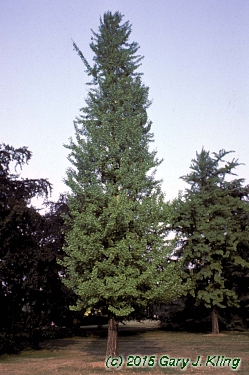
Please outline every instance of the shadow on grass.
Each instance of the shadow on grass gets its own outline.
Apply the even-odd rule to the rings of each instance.
[[[60,339],[54,339],[46,340],[41,343],[41,349],[46,349],[52,351],[59,351],[71,347],[83,345],[82,349],[90,354],[94,353],[102,355],[105,353],[105,349],[108,331],[108,326],[98,327],[89,327],[85,326],[80,329],[79,335],[73,337]],[[156,331],[160,328],[153,326],[155,327],[149,327],[142,323],[139,325],[126,325],[120,324],[119,329],[118,336],[120,340],[127,338],[131,338],[136,337],[136,342],[140,342],[143,343],[143,334],[150,331]],[[99,348],[101,352],[97,353]]]
[[[120,325],[119,340],[119,352],[125,359],[130,355],[150,356],[154,355],[159,359],[163,354],[173,358],[190,358],[191,363],[201,356],[203,365],[199,368],[193,368],[189,365],[186,374],[207,375],[228,375],[232,373],[232,368],[205,366],[205,362],[209,356],[218,356],[223,355],[229,358],[241,358],[241,367],[236,371],[244,375],[249,375],[249,333],[226,332],[218,337],[205,334],[166,332],[152,326],[149,321],[149,325],[135,324]],[[51,339],[41,343],[42,350],[36,352],[31,350],[25,351],[18,355],[8,356],[0,362],[0,371],[7,375],[51,375],[57,373],[68,375],[80,375],[107,374],[105,367],[105,359],[107,331],[107,326],[100,329],[96,327],[83,327],[81,336],[70,337],[62,339]],[[123,367],[122,374],[179,374],[179,368],[160,368],[158,362],[155,368],[144,367],[131,368]]]

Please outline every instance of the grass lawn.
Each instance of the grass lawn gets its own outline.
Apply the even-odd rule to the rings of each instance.
[[[206,374],[231,375],[236,371],[231,368],[233,358],[241,358],[241,364],[237,368],[236,373],[249,375],[249,333],[225,332],[218,336],[203,334],[166,332],[157,329],[154,322],[141,323],[129,322],[126,326],[121,325],[119,335],[119,354],[126,358],[130,355],[139,356],[142,358],[140,366],[127,367],[127,360],[122,367],[114,372],[120,375],[127,374],[178,374],[191,375]],[[50,375],[54,374],[77,375],[89,374],[93,375],[113,373],[113,370],[106,370],[105,365],[106,329],[100,331],[95,328],[90,330],[85,328],[82,337],[77,337],[53,340],[42,342],[40,351],[26,350],[18,355],[4,355],[0,357],[0,375]],[[154,367],[144,367],[143,363],[147,365],[149,357],[154,355],[157,362]],[[178,358],[190,359],[183,371],[179,368],[184,365],[181,359],[177,362]],[[232,358],[229,366],[219,366],[226,358]],[[210,361],[208,366],[205,366],[209,356]],[[199,359],[197,366],[191,365]],[[159,366],[160,358],[162,363],[163,367]],[[238,364],[234,361],[234,368]],[[139,357],[135,360],[139,362]],[[218,361],[218,366],[214,366]]]

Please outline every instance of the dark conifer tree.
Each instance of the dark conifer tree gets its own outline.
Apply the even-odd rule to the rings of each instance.
[[[14,163],[16,169],[29,161],[31,157],[31,152],[25,147],[16,149],[11,146],[4,144],[0,146],[0,301],[0,327],[1,331],[0,338],[0,351],[12,351],[17,350],[17,346],[18,336],[28,327],[32,330],[41,318],[41,313],[39,316],[31,311],[37,305],[38,297],[41,293],[40,289],[42,284],[42,274],[38,278],[39,272],[39,264],[41,256],[39,242],[40,238],[39,234],[42,223],[42,217],[33,207],[29,205],[32,197],[39,196],[47,196],[51,187],[48,181],[44,179],[21,179],[17,173],[11,173],[11,167]],[[26,311],[30,311],[29,318],[25,315]]]
[[[62,196],[57,203],[49,203],[49,210],[45,215],[41,215],[38,210],[30,205],[31,198],[40,195],[44,197],[48,196],[51,186],[46,179],[23,179],[15,172],[31,159],[31,152],[25,147],[16,149],[3,143],[0,147],[0,307],[0,352],[13,352],[19,350],[21,336],[29,337],[34,348],[39,348],[39,338],[52,321],[59,325],[65,325],[65,316],[69,316],[69,304],[75,301],[72,293],[62,284],[60,275],[63,271],[62,267],[57,264],[57,258],[62,257],[62,248],[64,239],[62,228],[64,223],[63,214],[67,212],[67,202]]]
[[[249,186],[243,186],[244,179],[227,180],[228,176],[234,175],[234,169],[240,164],[235,159],[225,162],[224,157],[230,153],[223,150],[211,157],[209,152],[203,150],[196,154],[196,159],[192,160],[191,173],[181,178],[191,186],[173,202],[173,209],[172,228],[177,232],[178,245],[177,254],[182,257],[185,268],[185,273],[192,282],[192,288],[191,293],[195,298],[197,304],[203,304],[211,310],[212,322],[212,333],[219,334],[218,310],[230,306],[239,306],[238,290],[232,281],[236,273],[249,268],[248,254],[243,253],[242,248],[248,248],[249,242],[249,229],[248,222],[249,204]]]

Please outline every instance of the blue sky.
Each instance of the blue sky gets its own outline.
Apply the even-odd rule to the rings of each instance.
[[[245,164],[236,170],[249,184],[249,151],[248,147],[249,127],[249,2],[245,0],[57,0],[0,0],[0,86],[1,90],[0,105],[0,141],[17,147],[26,145],[34,153],[30,163],[23,169],[22,176],[33,178],[48,178],[54,188],[52,199],[57,201],[58,195],[67,189],[62,180],[69,165],[67,158],[68,150],[63,147],[74,134],[73,121],[83,106],[87,94],[89,77],[85,73],[85,68],[72,46],[72,38],[90,62],[92,58],[90,47],[91,29],[98,30],[100,16],[107,10],[119,11],[124,15],[123,22],[129,20],[132,25],[131,41],[139,42],[140,52],[144,57],[140,71],[144,73],[143,83],[150,88],[149,96],[153,103],[148,111],[155,140],[153,146],[164,161],[158,169],[157,177],[163,179],[162,189],[166,194],[166,199],[173,199],[185,186],[179,177],[188,173],[191,160],[201,148],[216,152],[222,148],[236,151],[232,156]]]

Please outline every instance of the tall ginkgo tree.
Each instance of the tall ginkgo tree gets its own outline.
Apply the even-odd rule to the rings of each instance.
[[[169,264],[164,239],[166,231],[165,219],[166,207],[159,181],[155,179],[155,169],[161,163],[156,157],[156,152],[148,150],[154,135],[150,132],[151,124],[147,117],[147,109],[150,104],[148,97],[148,88],[142,84],[141,73],[136,72],[143,57],[136,55],[139,47],[135,42],[128,43],[131,30],[129,22],[121,23],[122,15],[118,12],[114,13],[106,12],[100,22],[99,33],[94,32],[90,46],[94,54],[92,67],[74,42],[74,47],[86,67],[86,72],[92,78],[86,103],[75,123],[76,141],[71,140],[68,146],[72,167],[68,169],[66,183],[71,189],[68,199],[69,207],[69,214],[66,224],[69,229],[66,235],[65,257],[63,263],[66,269],[64,283],[78,295],[77,303],[72,309],[91,312],[95,309],[107,315],[109,324],[106,355],[117,356],[117,333],[119,321],[130,316],[135,311],[143,309],[157,301],[164,301],[175,298],[180,295],[182,288],[180,279],[173,264]]]

